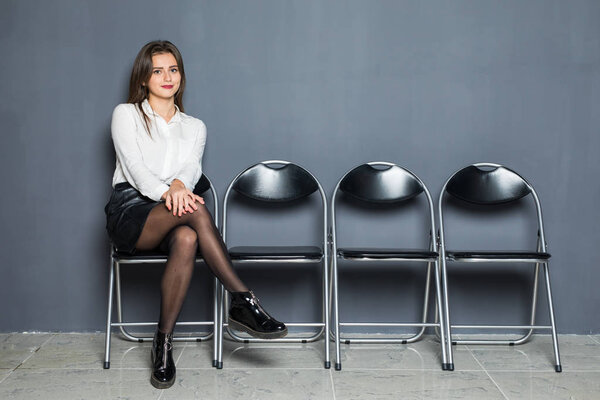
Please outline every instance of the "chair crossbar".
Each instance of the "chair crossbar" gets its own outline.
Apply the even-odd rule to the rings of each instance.
[[[456,329],[552,329],[552,326],[548,325],[451,325],[451,328]]]
[[[471,262],[478,263],[476,262],[501,263],[544,263],[549,261],[547,259],[515,258],[508,259],[500,258],[456,258],[452,257],[452,258],[447,257],[447,261],[458,262],[463,262],[467,263]]]
[[[308,263],[314,263],[319,262],[324,258],[322,257],[318,259],[316,258],[287,257],[270,257],[268,258],[243,258],[245,259],[231,258],[236,263],[254,263],[258,262],[263,263],[267,262],[276,263],[281,262]]]
[[[440,327],[440,323],[390,323],[380,322],[376,323],[358,322],[346,323],[340,322],[339,324],[340,326],[369,327]]]
[[[377,257],[354,257],[340,256],[339,258],[344,260],[355,261],[401,261],[408,262],[412,261],[417,262],[434,262],[438,260],[438,257],[424,258],[415,258],[393,257],[387,257],[383,258]]]
[[[161,259],[153,258],[115,258],[115,261],[119,263],[120,264],[137,264],[150,263],[154,263],[158,264],[167,262],[167,258],[163,258],[159,258]],[[195,260],[196,263],[204,262],[204,259],[201,257],[197,257]]]
[[[157,322],[124,322],[126,323],[113,322],[110,327],[117,327],[124,326],[122,327],[133,326],[157,326]],[[177,322],[176,325],[179,326],[214,326],[214,322],[203,321],[197,322],[186,321],[184,322]]]

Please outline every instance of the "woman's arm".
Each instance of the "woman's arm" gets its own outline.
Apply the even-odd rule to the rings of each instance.
[[[170,189],[165,196],[165,204],[170,211],[175,215],[181,215],[187,212],[193,212],[199,208],[195,203],[196,201],[204,205],[203,197],[193,194],[193,190],[201,176],[202,172],[202,158],[206,141],[206,127],[202,121],[198,120],[198,128],[193,148],[189,155],[171,183]]]
[[[128,182],[141,193],[153,200],[160,201],[165,193],[169,190],[169,186],[163,182],[147,168],[143,161],[141,150],[136,140],[136,124],[129,105],[125,104],[120,104],[115,109],[113,113],[111,127],[111,132],[116,154],[124,174]]]
[[[201,121],[197,120],[199,124],[196,137],[193,148],[182,167],[176,175],[176,179],[180,180],[185,186],[187,188],[192,191],[200,178],[202,174],[202,159],[206,142],[207,133],[205,124]]]

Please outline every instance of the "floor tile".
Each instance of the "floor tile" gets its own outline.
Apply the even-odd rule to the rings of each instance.
[[[0,383],[5,379],[6,379],[9,374],[10,376],[12,369],[0,369]]]
[[[196,343],[186,343],[183,347],[181,355],[178,360],[176,358],[176,364],[178,368],[204,369],[208,369],[212,368],[213,352],[213,341],[208,342]],[[176,349],[183,346],[179,343],[175,343],[174,348]]]
[[[554,400],[573,399],[582,400],[587,399],[592,400],[596,400],[600,398],[600,372],[570,372],[566,371],[561,373],[529,371],[530,372],[514,372],[492,371],[490,375],[510,400]]]
[[[46,368],[97,369],[103,367],[105,334],[57,334],[20,367],[25,369]],[[150,356],[151,342],[138,343],[124,340],[115,335],[112,340],[111,349],[110,368],[150,368]],[[177,359],[184,345],[176,345],[174,349],[174,358]]]
[[[60,400],[81,399],[91,400],[100,399],[158,399],[160,391],[153,388],[150,383],[148,370],[134,370],[116,369],[104,370],[100,369],[90,370],[50,369],[30,370],[18,368],[0,385],[0,398],[13,400],[28,399]]]
[[[530,342],[520,346],[455,346],[455,372],[440,371],[440,346],[433,336],[427,336],[421,341],[406,345],[382,344],[360,344],[342,345],[343,371],[323,369],[323,342],[303,344],[269,343],[254,343],[246,344],[229,341],[224,342],[224,370],[212,369],[213,342],[175,343],[175,358],[178,367],[176,384],[164,392],[156,390],[149,384],[151,343],[128,342],[115,335],[112,342],[111,370],[103,370],[104,334],[0,334],[0,399],[83,399],[118,398],[137,399],[205,399],[266,398],[289,399],[435,399],[439,398],[494,399],[600,399],[600,347],[597,336],[586,335],[560,335],[559,340],[564,373],[553,373],[552,341],[550,335],[535,335]],[[336,354],[331,342],[331,355]]]
[[[298,369],[311,368],[316,369],[323,368],[324,358],[324,347],[323,340],[315,343],[300,344],[278,343],[252,343],[246,344],[225,340],[223,346],[223,360],[224,368],[287,368]],[[213,351],[212,342],[200,346],[191,344],[186,347],[178,364],[179,368],[210,368],[212,364]]]
[[[177,381],[173,387],[165,391],[160,400],[175,399],[179,400],[190,399],[221,399],[225,400],[236,399],[261,400],[266,399],[289,400],[295,399],[302,400],[330,400],[334,399],[329,370],[262,369],[220,370],[211,369],[207,370],[177,370]]]
[[[522,345],[510,346],[499,345],[495,346],[485,345],[469,345],[468,347],[476,358],[486,370],[534,370],[542,372],[553,371],[554,367],[554,356],[551,335],[536,335],[528,342]],[[587,336],[583,335],[559,335],[559,348],[563,370],[581,370],[600,371],[600,346]],[[457,369],[461,367],[456,365]]]
[[[2,334],[0,337],[0,368],[7,368],[12,369],[16,367],[29,357],[43,344],[50,339],[52,335],[48,334]]]
[[[441,370],[441,348],[439,342],[432,336],[428,336],[417,342],[409,344],[359,344],[341,345],[342,369],[389,369],[412,370]],[[460,370],[483,370],[466,347],[454,350],[454,365],[460,365]],[[332,346],[332,354],[335,354],[335,346]]]
[[[332,373],[335,389],[335,400],[358,400],[375,399],[379,400],[394,399],[412,400],[421,399],[474,399],[478,400],[485,399],[504,399],[503,395],[489,378],[485,372],[481,371],[460,372],[426,371],[340,371]]]

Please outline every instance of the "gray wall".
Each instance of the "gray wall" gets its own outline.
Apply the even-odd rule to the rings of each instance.
[[[470,162],[485,161],[500,162],[522,173],[537,189],[544,207],[559,328],[562,333],[600,333],[600,271],[597,267],[598,222],[600,125],[600,2],[595,0],[433,1],[181,1],[174,4],[156,1],[4,1],[0,3],[0,53],[3,57],[1,117],[1,226],[0,331],[86,331],[103,329],[108,271],[108,244],[104,228],[103,207],[108,198],[115,161],[109,131],[112,108],[125,100],[130,66],[139,48],[150,39],[165,38],[177,44],[184,56],[188,80],[185,102],[187,112],[206,121],[209,134],[204,167],[222,196],[231,177],[250,164],[263,159],[288,159],[306,166],[319,178],[329,195],[340,176],[355,164],[373,160],[390,160],[406,166],[422,177],[435,197],[449,174]],[[344,265],[342,314],[349,318],[417,318],[423,269],[413,264],[394,269],[374,266],[368,274]],[[499,266],[490,266],[484,273],[466,274],[470,268],[460,267],[451,270],[453,316],[456,322],[487,321],[489,312],[503,321],[523,321],[528,311],[519,301],[528,299],[530,269],[520,265],[501,275]],[[275,314],[285,319],[305,319],[317,311],[316,302],[305,298],[318,271],[261,267],[254,272],[244,268],[240,272]],[[459,223],[459,218],[481,217],[479,212],[458,211],[449,217],[450,247],[534,247],[531,205],[526,203],[486,225]],[[407,216],[406,209],[351,212],[352,204],[343,204],[342,244],[424,245],[427,234],[412,217],[403,226],[390,218]],[[130,304],[141,320],[156,315],[160,267],[144,266],[125,274]],[[308,212],[313,199],[297,214],[277,212],[284,228],[264,231],[264,243],[312,242],[318,220]],[[252,215],[245,202],[237,208],[238,223],[231,227],[231,243],[260,242],[257,232],[268,221],[262,211]],[[210,276],[199,267],[184,313],[187,317],[209,312]],[[374,292],[388,299],[375,313],[368,308],[378,305]]]

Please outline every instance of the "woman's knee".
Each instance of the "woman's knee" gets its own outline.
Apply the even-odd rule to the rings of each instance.
[[[180,226],[175,228],[172,234],[171,247],[176,246],[180,251],[183,250],[196,251],[197,246],[198,242],[198,238],[196,233],[191,227],[185,226]]]
[[[212,225],[213,224],[213,220],[212,216],[208,210],[205,205],[199,204],[198,206],[198,210],[196,210],[192,213],[192,217],[196,223]]]

